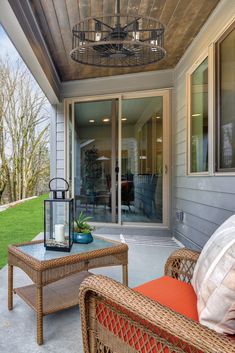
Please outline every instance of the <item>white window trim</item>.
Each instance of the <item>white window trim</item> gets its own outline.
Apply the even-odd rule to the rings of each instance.
[[[235,176],[235,171],[228,168],[228,170],[217,170],[218,166],[218,158],[217,151],[215,145],[218,140],[218,133],[217,128],[218,130],[217,120],[218,118],[216,108],[217,94],[216,79],[217,69],[215,61],[216,63],[216,56],[217,54],[215,50],[216,45],[221,38],[233,25],[235,21],[235,15],[226,25],[220,32],[219,34],[213,42],[213,71],[214,75],[213,80],[214,85],[213,86],[213,95],[214,103],[213,107],[214,109],[213,132],[213,136],[214,140],[213,147],[214,151],[213,152],[214,163],[213,166],[213,172],[212,172],[214,176]]]
[[[210,83],[211,69],[209,65],[211,58],[211,54],[209,49],[208,51],[208,47],[197,59],[194,63],[186,73],[186,124],[187,134],[186,139],[187,151],[187,155],[186,172],[187,176],[211,176],[211,150],[212,148],[210,132],[211,130],[211,114],[209,104],[211,97],[209,99],[209,93],[211,90],[211,81]],[[208,58],[208,172],[191,172],[190,168],[191,164],[191,75],[206,58]]]
[[[216,35],[213,40],[198,58],[186,73],[186,104],[187,109],[186,116],[187,142],[187,152],[186,175],[190,177],[213,176],[219,177],[230,176],[235,176],[235,171],[217,171],[216,168],[217,159],[216,150],[217,133],[216,130],[216,76],[215,63],[216,57],[215,48],[216,44],[223,34],[228,30],[235,20],[235,16],[233,16],[226,24]],[[190,159],[191,154],[190,147],[190,110],[191,104],[190,80],[190,76],[192,73],[200,64],[208,56],[208,172],[204,172],[192,173],[190,171],[191,160]]]

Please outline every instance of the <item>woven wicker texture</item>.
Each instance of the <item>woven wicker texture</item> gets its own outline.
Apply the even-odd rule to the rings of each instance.
[[[115,255],[123,253],[128,251],[128,245],[123,243],[117,242],[112,240],[113,246],[111,247],[100,249],[95,250],[77,254],[72,254],[71,256],[68,252],[68,256],[63,257],[59,257],[55,259],[40,261],[33,257],[21,251],[19,247],[23,245],[30,245],[34,244],[43,243],[43,241],[39,241],[29,242],[20,244],[10,245],[8,248],[8,255],[13,254],[36,270],[40,271],[65,265],[74,264],[78,262],[87,261],[94,259],[102,258],[107,255]]]
[[[88,273],[90,272],[83,271],[67,278],[61,280],[48,285],[43,288],[43,315],[46,315],[75,306],[79,304],[78,299],[78,295],[81,282],[87,277],[92,274]],[[35,284],[30,285],[14,289],[14,293],[18,294],[33,310],[37,311],[36,293],[37,289]]]
[[[198,252],[192,251],[188,249],[180,249],[173,252],[168,259],[165,265],[165,275],[170,276],[179,280],[183,281],[187,283],[191,283],[191,280],[193,276],[193,272],[198,258],[200,254]]]
[[[218,334],[194,321],[189,319],[130,289],[112,280],[102,276],[92,276],[84,281],[80,288],[80,307],[84,347],[85,353],[131,353],[135,352],[142,353],[180,353],[184,352],[193,353],[235,353],[235,341],[223,335]],[[191,251],[183,250],[179,250],[171,256],[166,265],[166,274],[173,273],[174,278],[183,279],[190,282],[198,254]]]
[[[21,268],[33,281],[35,285],[15,289],[15,293],[19,294],[36,312],[37,316],[37,343],[41,345],[43,342],[43,315],[65,309],[78,304],[78,296],[74,299],[81,281],[78,277],[75,284],[73,278],[69,278],[79,272],[98,267],[122,265],[123,280],[124,284],[128,285],[128,245],[111,240],[112,246],[108,247],[81,253],[64,256],[49,260],[40,261],[30,255],[23,252],[19,247],[23,245],[30,245],[43,243],[42,241],[30,242],[22,244],[10,245],[8,248],[8,309],[12,311],[13,305],[13,265]]]

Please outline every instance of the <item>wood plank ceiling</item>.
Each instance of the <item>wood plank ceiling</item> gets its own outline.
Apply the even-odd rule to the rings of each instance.
[[[65,81],[130,73],[174,68],[207,19],[220,0],[121,0],[121,13],[126,14],[139,14],[156,18],[165,25],[165,48],[167,51],[167,56],[161,62],[140,67],[130,68],[102,68],[79,64],[72,61],[69,54],[72,48],[72,37],[71,32],[74,25],[84,17],[104,15],[114,13],[115,7],[115,0],[29,0],[37,21],[59,74],[61,81]]]

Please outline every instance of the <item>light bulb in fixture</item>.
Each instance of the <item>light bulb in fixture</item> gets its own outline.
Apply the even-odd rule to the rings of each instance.
[[[124,117],[120,119],[123,121],[127,121],[127,118]]]
[[[154,30],[151,32],[151,36],[150,43],[152,45],[151,50],[154,52],[156,52],[158,49],[155,47],[158,46],[158,35],[156,30]]]
[[[104,122],[109,122],[111,120],[109,118],[105,118],[101,120]]]
[[[101,30],[101,24],[100,22],[96,22],[95,25],[95,41],[97,41],[97,42],[101,40],[101,35],[102,37]]]
[[[96,121],[94,119],[90,119],[89,121],[90,123],[94,123]]]
[[[139,32],[133,32],[133,40],[138,41],[139,41],[140,35],[139,37]]]
[[[153,52],[158,50],[157,49],[155,46],[159,45],[158,44],[157,40],[151,40],[150,43],[152,45],[151,49]]]
[[[133,34],[133,40],[138,41],[139,41],[140,35],[139,29],[139,25],[138,21],[135,21],[133,24],[133,31],[132,36]]]
[[[86,48],[83,46],[86,44],[85,39],[85,34],[84,32],[80,32],[80,36],[78,37],[80,37],[79,44],[79,52],[81,53],[85,52]]]

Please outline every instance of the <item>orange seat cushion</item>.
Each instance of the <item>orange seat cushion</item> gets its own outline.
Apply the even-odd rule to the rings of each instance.
[[[198,317],[197,306],[197,298],[195,293],[193,287],[189,284],[167,276],[165,276],[151,281],[134,288],[134,290],[149,298],[154,300],[163,305],[195,321],[199,321]]]

